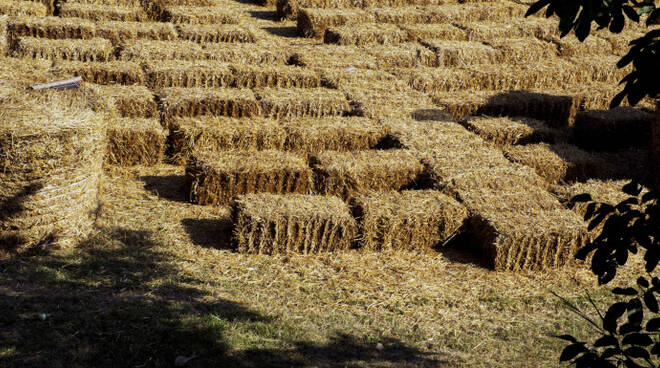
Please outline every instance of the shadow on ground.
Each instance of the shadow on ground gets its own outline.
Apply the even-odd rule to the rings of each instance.
[[[153,194],[160,197],[171,201],[182,202],[189,202],[188,194],[185,189],[185,175],[168,175],[166,176],[143,176],[139,179],[145,183],[144,188]]]
[[[192,242],[196,245],[207,248],[211,248],[231,250],[234,249],[232,245],[232,231],[233,227],[230,219],[184,219],[181,221],[185,230],[189,235]]]
[[[373,344],[366,344],[356,337],[345,335],[331,336],[328,343],[284,341],[276,348],[232,350],[232,339],[237,332],[228,333],[228,328],[237,325],[248,325],[253,330],[266,329],[275,322],[234,301],[217,298],[197,287],[210,281],[182,277],[177,260],[160,244],[155,243],[150,233],[115,228],[90,240],[73,250],[43,251],[35,255],[0,259],[0,367],[172,367],[177,356],[198,355],[186,367],[244,367],[437,366],[437,362],[424,354],[395,340],[384,340],[384,349],[377,350]],[[221,293],[221,285],[215,288]]]
[[[301,37],[296,26],[290,26],[288,27],[264,27],[263,29],[267,32],[273,35],[281,37],[292,38],[299,38]]]

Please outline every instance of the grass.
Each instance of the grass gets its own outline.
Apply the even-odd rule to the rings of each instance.
[[[483,268],[458,245],[438,252],[346,252],[328,255],[282,257],[242,255],[228,248],[228,208],[201,206],[186,203],[183,168],[167,166],[106,169],[104,206],[98,232],[78,248],[44,250],[32,255],[0,259],[0,366],[101,367],[119,366],[142,367],[171,366],[178,355],[198,355],[185,366],[278,367],[446,367],[554,367],[564,343],[551,335],[565,332],[584,338],[591,336],[587,324],[570,312],[550,291],[556,291],[585,310],[590,310],[584,291],[588,289],[598,305],[605,307],[612,299],[605,289],[594,288],[594,279],[586,269],[574,268],[539,274],[495,272]]]

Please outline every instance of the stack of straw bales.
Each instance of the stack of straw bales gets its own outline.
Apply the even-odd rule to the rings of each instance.
[[[609,110],[604,110],[586,111],[578,113],[575,119],[574,131],[576,142],[581,146],[589,149],[600,150],[615,150],[627,147],[640,147],[648,145],[651,134],[651,127],[653,118],[653,114],[636,108],[628,107],[619,107]]]
[[[233,208],[232,217],[235,225],[234,236],[239,252],[258,254],[322,253],[350,249],[357,234],[357,227],[347,205],[340,198],[319,196],[294,194],[290,195],[253,194],[239,197]]]
[[[522,117],[502,117],[472,116],[459,122],[468,129],[484,139],[491,142],[500,147],[511,145],[520,145],[533,143],[546,142],[554,143],[559,133],[554,129],[549,127],[543,122],[535,119]]]
[[[372,150],[350,152],[336,152],[332,151],[322,152],[312,156],[311,162],[314,169],[318,192],[324,195],[334,195],[349,200],[358,194],[367,192],[371,190],[382,191],[400,190],[409,187],[414,187],[420,180],[424,168],[420,161],[410,150],[388,150],[384,151]]]
[[[0,129],[0,241],[3,251],[17,251],[32,246],[50,244],[54,242],[68,243],[85,236],[92,230],[98,208],[103,159],[105,152],[105,125],[103,116],[93,112],[87,102],[88,92],[76,92],[84,96],[70,94],[60,95],[50,92],[34,94],[5,89],[0,94],[0,119],[3,123]]]
[[[179,24],[177,28],[180,39],[201,43],[235,42],[248,43],[254,43],[257,39],[253,31],[249,28],[244,26],[220,24],[201,25]]]
[[[368,250],[376,250],[393,249],[398,250],[429,249],[445,242],[458,232],[468,217],[468,212],[462,205],[452,198],[437,191],[430,190],[406,191],[399,192],[374,192],[356,197],[352,204],[354,214],[358,221],[361,235],[359,241],[361,247]]]
[[[172,41],[178,39],[177,31],[173,24],[164,22],[131,22],[109,21],[97,22],[97,29],[96,36],[108,39],[116,45],[124,41],[134,39],[143,39],[159,41]]]
[[[264,193],[285,194],[289,193],[308,194],[312,192],[313,186],[312,172],[304,159],[296,155],[284,152],[272,150],[256,151],[234,151],[214,152],[199,150],[190,157],[186,169],[186,179],[189,186],[190,198],[192,202],[204,205],[231,204],[237,195],[256,193]]]
[[[16,57],[40,58],[52,60],[62,60],[91,62],[98,61],[111,61],[114,57],[114,49],[110,41],[100,38],[95,38],[87,40],[66,39],[62,40],[56,40],[42,39],[30,37],[22,37],[17,40],[15,48],[13,52]]]
[[[8,27],[9,34],[14,38],[19,37],[31,37],[57,39],[90,39],[95,37],[96,33],[96,24],[89,20],[73,18],[47,17],[34,17],[18,18],[12,19]]]
[[[147,14],[140,6],[128,7],[113,5],[89,4],[70,2],[61,3],[60,10],[60,17],[70,17],[81,18],[96,21],[113,21],[140,22],[149,20]]]

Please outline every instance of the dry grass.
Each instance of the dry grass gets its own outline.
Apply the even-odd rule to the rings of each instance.
[[[191,155],[186,167],[186,180],[189,186],[190,200],[194,203],[204,205],[230,205],[238,195],[257,193],[287,194],[288,193],[307,194],[311,193],[314,185],[312,177],[312,171],[303,158],[293,154],[275,150],[253,151],[223,151],[217,152],[198,150]]]
[[[155,89],[167,87],[228,87],[233,85],[235,80],[232,69],[228,64],[222,62],[210,61],[188,61],[172,60],[164,61],[160,60],[147,63],[146,71],[148,78],[150,87]]]
[[[285,89],[263,88],[255,91],[255,95],[260,105],[263,116],[275,119],[291,118],[340,116],[349,111],[350,107],[345,95],[341,92],[336,90],[321,88],[299,89]]]
[[[53,70],[58,73],[69,76],[78,76],[82,77],[84,81],[104,85],[142,85],[146,84],[147,80],[146,76],[141,66],[137,63],[124,61],[98,62],[69,61],[65,62],[58,62],[54,65]]]
[[[231,213],[235,223],[234,235],[240,253],[264,254],[321,253],[348,249],[352,244],[356,231],[355,221],[351,216],[347,205],[335,197],[329,197],[305,195],[280,195],[257,194],[239,197]]]
[[[195,151],[207,151],[212,152],[237,150],[244,151],[271,150],[284,150],[287,136],[286,131],[280,122],[268,119],[254,118],[241,120],[227,117],[202,116],[195,118],[182,118],[174,120],[170,124],[171,135],[170,140],[172,151],[173,161],[179,164],[184,164]]]
[[[300,34],[306,37],[312,37],[319,38],[323,37],[326,29],[330,27],[334,27],[347,25],[355,25],[365,23],[373,22],[373,15],[365,11],[357,9],[334,9],[312,8],[306,8],[298,10],[297,21],[297,27]]]
[[[365,150],[364,151],[344,152],[327,151],[313,155],[311,161],[315,172],[316,188],[319,193],[325,195],[336,195],[346,200],[350,200],[357,195],[371,190],[382,191],[400,190],[416,184],[423,171],[423,166],[419,160],[410,150]]]
[[[590,178],[601,177],[604,169],[605,163],[601,158],[597,156],[572,145],[564,143],[551,145],[542,143],[519,146],[512,146],[504,147],[505,154],[511,161],[526,165],[535,169],[538,174],[550,183],[580,181],[584,181]]]
[[[576,142],[581,146],[589,149],[602,150],[614,150],[629,147],[642,147],[650,144],[651,126],[653,122],[653,114],[636,108],[628,107],[618,107],[611,110],[596,110],[586,111],[578,113],[575,119],[574,131]]]
[[[162,110],[165,121],[167,122],[177,117],[193,117],[203,115],[212,115],[233,117],[238,118],[259,115],[260,111],[259,103],[255,98],[254,93],[248,89],[222,89],[188,88],[173,87],[161,90],[157,93],[162,103]]]
[[[43,4],[35,2],[23,1],[12,1],[8,2],[4,2],[0,4],[0,15],[17,16],[44,17],[48,15],[48,7]]]
[[[405,43],[408,39],[408,33],[395,25],[368,23],[346,26],[330,27],[325,30],[324,39],[324,43],[328,44],[349,45],[365,45],[377,43],[377,44],[390,45]]]
[[[3,123],[0,133],[0,202],[4,203],[3,215],[0,219],[0,251],[5,252],[21,251],[34,246],[45,246],[58,242],[69,243],[88,235],[93,227],[98,208],[105,140],[106,128],[103,116],[92,111],[87,99],[91,97],[88,90],[62,94],[47,92],[32,93],[4,88],[0,96],[0,119]]]
[[[49,17],[17,17],[10,20],[8,27],[8,31],[12,38],[21,37],[31,37],[57,39],[64,39],[68,38],[75,39],[90,39],[95,37],[96,33],[96,24],[90,20],[71,18]]]
[[[399,25],[399,27],[407,33],[409,42],[419,42],[427,40],[444,40],[463,41],[467,40],[467,35],[464,30],[452,24],[446,23],[440,23],[438,24],[407,24]]]
[[[458,23],[463,28],[468,40],[487,42],[499,38],[507,38],[534,37],[544,39],[551,37],[559,36],[558,25],[556,19],[534,18],[528,18],[524,19],[507,19],[506,23],[500,20]]]
[[[581,74],[574,77],[573,81],[580,83],[581,82],[605,82],[614,85],[616,84],[628,74],[629,74],[632,69],[631,65],[621,69],[617,68],[616,65],[621,58],[615,55],[601,55],[597,57],[586,55],[581,55],[568,58],[575,66],[574,68],[581,71]]]
[[[232,83],[232,87],[245,88],[316,88],[321,87],[321,76],[315,71],[307,68],[303,68],[295,66],[267,66],[261,65],[257,66],[235,63],[230,66],[233,79]]]
[[[108,40],[100,38],[95,38],[87,40],[76,40],[72,39],[56,40],[41,39],[30,37],[22,37],[17,40],[13,55],[17,57],[30,58],[39,58],[53,60],[86,61],[86,62],[109,61],[114,58],[114,49]]]
[[[257,38],[254,33],[250,28],[243,26],[220,24],[207,24],[203,25],[193,24],[179,24],[177,28],[180,39],[201,43],[233,42],[252,43],[256,42]]]
[[[480,90],[465,89],[467,90],[461,90],[449,92],[442,91],[430,92],[429,95],[435,105],[452,116],[456,120],[461,120],[474,115],[486,114],[483,110],[491,97],[498,93],[494,91]]]
[[[166,145],[166,140],[168,133],[161,125],[159,119],[133,118],[114,118],[108,124],[108,151],[106,157],[106,162],[110,164],[125,166],[140,165],[155,165],[161,162],[164,156]]]
[[[9,45],[8,33],[7,31],[9,20],[9,16],[0,15],[0,57],[4,57],[7,53]]]
[[[475,133],[485,140],[489,141],[500,147],[508,145],[521,145],[533,143],[544,142],[554,143],[559,134],[556,130],[549,127],[543,122],[535,119],[522,117],[503,117],[473,116],[459,122],[469,130]]]
[[[127,61],[166,60],[195,60],[206,59],[206,53],[199,44],[188,41],[164,41],[142,40],[128,40],[121,45],[120,59]]]
[[[435,6],[417,6],[385,8],[380,8],[372,10],[376,22],[383,23],[406,24],[463,22],[476,21],[496,20],[522,17],[526,11],[526,7],[513,3],[506,3],[494,2],[492,3],[480,3],[454,4]]]
[[[292,64],[312,68],[321,68],[338,74],[343,71],[339,69],[343,69],[354,68],[350,70],[363,69],[377,69],[377,56],[368,54],[361,51],[361,49],[355,46],[344,46],[325,44],[323,45],[313,45],[297,47],[290,58]]]
[[[247,43],[227,43],[223,44],[206,44],[204,47],[204,56],[211,60],[221,61],[233,63],[239,61],[243,63],[252,65],[257,64],[269,65],[270,64],[285,64],[289,59],[293,51],[285,47],[279,47],[274,45],[270,46],[264,46]]]
[[[468,216],[467,210],[455,200],[437,191],[429,190],[385,192],[367,194],[356,197],[352,203],[353,211],[358,221],[360,234],[359,246],[370,251],[380,251],[388,249],[401,250],[427,250],[442,244],[459,232]]]
[[[611,43],[603,38],[597,37],[589,37],[583,41],[579,41],[573,34],[564,38],[560,38],[556,36],[546,39],[557,45],[560,57],[571,57],[575,56],[582,57],[597,57],[603,55],[611,55],[613,52]]]
[[[210,6],[206,7],[184,6],[175,6],[173,7],[166,7],[163,14],[164,19],[173,23],[200,24],[238,24],[240,15],[238,11],[226,6]]]
[[[94,21],[114,21],[137,22],[148,21],[148,16],[140,6],[131,7],[126,7],[113,5],[87,4],[71,2],[66,2],[61,4],[60,9],[60,16],[68,18],[72,17],[86,19]]]
[[[151,90],[143,86],[102,85],[92,86],[101,98],[109,100],[109,105],[113,107],[113,112],[122,117],[139,118],[159,118],[158,107]]]
[[[433,51],[437,57],[439,66],[443,66],[448,67],[452,66],[457,67],[468,65],[481,64],[493,64],[498,63],[504,60],[506,53],[501,50],[479,42],[469,41],[439,40],[427,40],[422,42],[427,47]]]
[[[172,41],[178,39],[178,34],[176,29],[173,24],[162,22],[143,22],[111,21],[103,21],[97,23],[97,36],[108,39],[114,44],[117,45],[127,40],[140,39],[159,41]]]
[[[552,43],[537,39],[528,37],[526,38],[498,38],[487,41],[486,43],[500,52],[503,56],[503,61],[507,63],[516,64],[526,64],[536,62],[539,60],[551,59],[557,55],[557,47]]]
[[[362,6],[361,5],[364,0],[277,0],[275,6],[276,4],[277,13],[278,17],[294,20],[296,19],[299,13],[299,9],[306,8],[340,9],[348,9]]]
[[[438,57],[430,50],[422,46],[415,43],[407,43],[396,45],[381,45],[375,44],[365,48],[363,52],[376,57],[377,68],[381,70],[387,70],[393,68],[410,68],[420,66],[428,66],[433,67],[438,66]]]

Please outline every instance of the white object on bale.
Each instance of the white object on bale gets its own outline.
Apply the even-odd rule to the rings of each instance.
[[[29,87],[34,90],[51,89],[59,90],[66,89],[76,88],[80,87],[80,83],[82,82],[82,77],[77,77],[69,79],[55,82],[43,84],[36,85]]]

